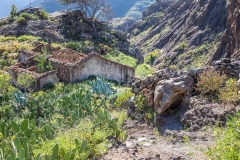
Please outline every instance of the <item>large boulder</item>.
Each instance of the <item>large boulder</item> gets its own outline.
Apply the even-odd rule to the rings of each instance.
[[[188,104],[190,100],[190,93],[193,91],[194,87],[194,79],[189,75],[184,75],[180,77],[171,78],[166,80],[163,80],[159,81],[154,93],[154,107],[156,112],[160,114],[162,114],[165,110],[169,108],[178,106],[186,104]]]

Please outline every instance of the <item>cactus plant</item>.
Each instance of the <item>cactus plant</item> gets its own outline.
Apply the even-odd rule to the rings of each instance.
[[[101,79],[97,77],[95,81],[90,82],[91,90],[92,93],[100,95],[102,94],[106,97],[107,97],[112,94],[116,93],[116,90],[113,88],[112,88],[110,83],[109,83],[103,79]]]

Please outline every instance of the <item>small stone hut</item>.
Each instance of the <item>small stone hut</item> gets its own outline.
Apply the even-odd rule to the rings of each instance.
[[[131,67],[124,65],[118,63],[104,58],[96,53],[92,53],[88,55],[81,54],[70,49],[65,49],[58,52],[55,52],[49,59],[53,66],[57,71],[57,75],[59,78],[61,80],[68,83],[73,83],[79,81],[86,80],[89,76],[93,75],[98,77],[102,77],[110,80],[114,80],[120,83],[127,83],[132,82],[135,78],[135,69]]]
[[[8,71],[11,77],[11,83],[16,86],[17,84],[17,79],[20,74],[28,74],[32,76],[34,80],[34,81],[28,89],[30,90],[37,91],[41,89],[46,85],[50,83],[54,84],[59,82],[59,78],[57,76],[56,70],[54,70],[42,73],[39,73],[36,64],[34,64],[33,58],[36,56],[33,56],[27,60],[25,64],[25,62],[20,62],[12,66],[10,66]]]

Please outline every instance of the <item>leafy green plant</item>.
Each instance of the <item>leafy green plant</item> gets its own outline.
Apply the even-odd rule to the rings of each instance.
[[[106,97],[110,96],[112,94],[116,93],[116,90],[112,87],[110,83],[103,79],[101,79],[97,77],[96,80],[91,81],[90,84],[92,93],[100,95],[104,95]]]
[[[188,47],[186,42],[184,41],[182,41],[181,46],[182,49],[184,50]]]
[[[125,90],[124,92],[118,95],[118,97],[114,103],[115,106],[118,107],[125,108],[126,103],[128,99],[132,97],[133,94],[132,94],[130,90]]]
[[[14,107],[14,110],[18,113],[19,113],[21,109],[25,106],[26,106],[27,102],[27,96],[26,89],[23,94],[20,90],[17,90],[13,95],[12,93],[13,100],[11,101]]]
[[[52,65],[51,64],[44,55],[39,55],[33,59],[37,62],[37,66],[40,73],[42,73],[53,69]]]
[[[224,101],[227,102],[235,102],[239,99],[238,90],[237,80],[235,79],[231,79],[233,78],[227,80],[225,85],[224,87],[220,89],[220,92],[219,99]]]

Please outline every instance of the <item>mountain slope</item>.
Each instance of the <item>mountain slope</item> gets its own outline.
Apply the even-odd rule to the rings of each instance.
[[[206,64],[216,50],[222,34],[225,29],[226,19],[226,0],[200,0],[196,1],[188,0],[159,0],[147,9],[143,14],[142,20],[134,24],[129,31],[130,32],[129,37],[132,45],[138,46],[145,55],[147,55],[152,51],[160,50],[162,52],[159,53],[154,65],[160,68],[175,64],[180,69],[184,69],[194,67],[200,67]]]

